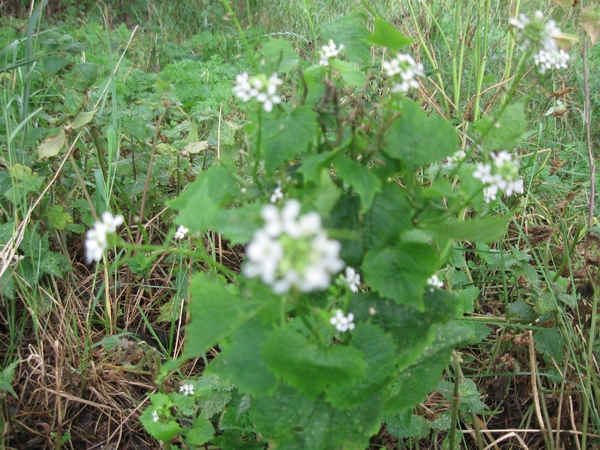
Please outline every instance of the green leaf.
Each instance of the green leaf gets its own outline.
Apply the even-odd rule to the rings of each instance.
[[[334,166],[339,177],[351,186],[357,193],[361,199],[361,206],[360,213],[363,214],[370,208],[376,193],[381,190],[381,181],[367,167],[352,159],[343,155],[339,155],[334,161]]]
[[[515,145],[526,130],[527,119],[523,102],[517,102],[506,107],[502,113],[493,118],[487,116],[482,119],[476,124],[475,129],[483,135],[486,149],[489,152],[510,148]]]
[[[371,250],[366,253],[363,265],[363,272],[365,276],[365,281],[370,287],[378,292],[383,296],[392,299],[398,303],[410,305],[420,310],[424,309],[423,296],[427,280],[436,272],[439,262],[435,249],[429,245],[420,243],[409,243],[398,246],[392,246],[378,250]]]
[[[315,397],[331,384],[345,384],[364,377],[366,366],[363,355],[360,351],[344,346],[326,346],[311,342],[300,334],[292,330],[285,328],[275,330],[268,334],[263,345],[263,358],[269,368],[277,375],[309,397]]]
[[[65,229],[67,225],[73,222],[73,217],[69,213],[64,211],[64,206],[60,205],[52,205],[47,213],[51,226],[56,229]]]
[[[76,81],[83,85],[78,87],[88,88],[92,86],[97,79],[99,75],[99,67],[97,64],[85,62],[81,62],[76,64],[73,68],[73,75]]]
[[[0,373],[0,391],[4,391],[9,393],[16,398],[18,398],[16,394],[13,389],[12,385],[14,381],[14,372],[20,361],[16,360],[10,364],[6,367]]]
[[[380,17],[376,17],[374,27],[374,33],[366,39],[368,43],[383,47],[386,47],[393,51],[396,51],[410,44],[412,40],[408,38],[401,33],[393,26],[388,23]]]
[[[418,104],[403,97],[401,101],[402,114],[390,127],[387,141],[383,150],[388,156],[401,160],[411,169],[441,160],[454,154],[458,147],[458,137],[454,128],[444,119],[438,116],[428,116],[423,112]]]
[[[366,80],[366,76],[365,72],[358,67],[352,63],[344,61],[337,59],[332,59],[330,63],[332,67],[338,70],[340,75],[346,86],[353,87],[359,87],[363,86]]]
[[[396,362],[398,357],[398,350],[391,335],[386,334],[382,328],[369,322],[357,324],[352,334],[351,347],[365,354],[365,361],[367,365],[366,377],[351,384],[344,385],[336,384],[332,385],[328,391],[327,400],[332,406],[345,409],[354,407],[358,407],[379,392],[383,394],[389,382],[393,380],[397,374]]]
[[[321,26],[321,34],[327,40],[332,39],[338,47],[342,43],[344,46],[344,53],[350,61],[368,63],[371,59],[370,46],[366,43],[366,39],[371,35],[362,23],[363,17],[357,13],[353,13],[342,17],[332,22],[327,23]]]
[[[213,222],[214,229],[225,237],[232,245],[239,244],[247,244],[252,238],[255,231],[259,229],[262,222],[260,214],[263,205],[256,203],[251,204],[246,204],[239,208],[221,209],[217,212]]]
[[[58,73],[62,69],[69,63],[69,59],[65,57],[56,56],[52,55],[53,56],[48,56],[44,58],[44,73],[51,75]]]
[[[386,425],[386,430],[394,436],[400,439],[412,438],[426,438],[430,431],[429,425],[427,421],[424,417],[415,415],[410,412],[393,415],[384,415],[383,419]]]
[[[212,224],[220,208],[240,194],[236,179],[222,166],[215,166],[205,172],[201,172],[196,180],[174,200],[167,201],[167,205],[179,210],[176,222],[190,229],[190,233],[203,232]]]
[[[282,163],[290,160],[298,155],[307,151],[310,144],[313,143],[317,136],[317,114],[308,106],[300,106],[289,114],[283,112],[280,117],[276,119],[263,122],[263,139],[262,143],[265,150],[265,167],[270,174],[276,170]]]
[[[185,355],[189,357],[196,357],[205,353],[220,340],[227,336],[252,317],[260,306],[243,298],[238,293],[233,293],[222,285],[212,280],[204,273],[200,273],[193,277],[189,290],[192,298],[189,308],[191,319],[189,324],[186,328],[187,339],[185,349]]]
[[[196,446],[200,446],[206,443],[211,440],[214,435],[215,431],[211,421],[200,415],[196,420],[192,428],[187,431],[186,436],[189,443]]]
[[[324,223],[327,228],[354,231],[358,233],[360,229],[359,206],[359,198],[355,196],[342,195],[337,202],[331,211],[331,215]],[[355,266],[359,266],[363,255],[363,242],[361,238],[355,239],[339,239],[342,245],[342,249],[340,253],[340,257],[345,260],[348,265]]]
[[[430,231],[447,238],[457,240],[467,240],[473,242],[477,242],[492,243],[502,238],[506,232],[507,224],[511,219],[512,215],[507,215],[500,217],[487,217],[482,219],[478,219],[459,221],[454,221],[442,224],[423,224],[420,228]]]
[[[540,330],[534,334],[534,338],[536,349],[543,355],[548,358],[552,358],[559,364],[561,364],[564,356],[565,340],[557,329],[553,328],[546,329]]]
[[[269,444],[269,448],[283,448],[290,450],[318,449],[323,450],[363,450],[368,447],[370,437],[380,429],[382,397],[374,396],[358,408],[347,410],[335,409],[321,397],[310,399],[300,393],[292,387],[284,384],[272,396],[252,398],[251,418],[257,430]]]
[[[94,117],[98,109],[93,110],[88,112],[81,112],[77,114],[73,121],[69,126],[71,129],[75,130],[80,128],[84,126],[90,122]]]
[[[387,183],[382,186],[380,193],[375,196],[372,206],[365,216],[363,222],[365,237],[365,244],[368,249],[379,249],[398,242],[402,232],[409,230],[413,228],[412,221],[413,211],[407,198],[405,190],[395,182],[393,183]]]
[[[38,152],[38,156],[40,159],[47,158],[57,155],[64,147],[66,142],[66,137],[64,131],[61,129],[59,133],[49,137],[45,139],[39,146],[37,150]]]
[[[273,392],[277,386],[277,381],[274,375],[269,370],[262,357],[262,345],[265,340],[265,335],[272,327],[262,324],[259,319],[251,319],[232,333],[226,345],[222,345],[222,351],[216,359],[212,361],[205,371],[206,374],[215,374],[225,377],[235,384],[241,392],[248,393],[256,396],[267,395]]]
[[[592,45],[594,45],[600,35],[600,5],[591,5],[585,7],[581,10],[580,17],[580,22],[582,26],[588,35],[591,41]]]
[[[299,56],[288,41],[280,37],[279,39],[270,38],[262,47],[261,52],[265,61],[275,62],[279,61],[279,66],[272,70],[279,72],[289,72],[299,63]]]
[[[143,413],[140,417],[140,421],[146,430],[156,439],[161,440],[164,442],[169,442],[181,429],[178,423],[173,420],[169,417],[163,417],[165,413],[173,404],[168,395],[159,393],[149,395],[152,403]],[[155,411],[159,413],[159,420],[155,422],[153,414]]]

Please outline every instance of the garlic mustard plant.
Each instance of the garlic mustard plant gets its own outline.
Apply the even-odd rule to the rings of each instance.
[[[502,192],[509,197],[515,194],[522,194],[524,190],[523,180],[518,178],[519,164],[512,160],[512,156],[507,151],[502,151],[491,155],[494,165],[478,163],[477,168],[473,173],[473,177],[481,180],[484,185],[484,199],[487,203],[497,199],[498,193]],[[493,168],[495,173],[492,174]]]
[[[182,225],[180,225],[177,229],[174,235],[174,239],[179,240],[181,240],[185,238],[189,231],[190,230]]]
[[[567,68],[570,57],[568,53],[558,47],[556,39],[561,35],[561,32],[553,19],[545,20],[544,14],[540,11],[536,11],[532,20],[523,14],[509,20],[510,24],[517,29],[517,35],[516,37],[522,51],[534,54],[534,62],[542,74],[548,70],[555,69]]]
[[[87,264],[89,264],[94,261],[100,261],[108,246],[108,236],[114,234],[118,226],[119,226],[123,223],[124,219],[121,214],[114,216],[109,212],[104,212],[101,217],[102,221],[97,221],[92,229],[88,230],[86,234],[86,239],[84,244],[85,248],[85,256]]]
[[[263,109],[267,112],[271,112],[275,104],[281,103],[281,98],[277,93],[278,87],[284,83],[274,72],[268,79],[263,73],[257,76],[250,77],[246,71],[236,77],[235,84],[233,91],[236,96],[245,102],[254,99],[263,104]]]
[[[341,246],[339,242],[328,238],[321,226],[320,216],[314,212],[299,216],[301,203],[292,199],[287,202],[281,211],[275,205],[264,205],[261,215],[265,221],[264,227],[255,233],[254,238],[247,248],[247,261],[243,268],[243,273],[248,277],[259,277],[277,293],[285,293],[294,288],[304,292],[327,289],[331,281],[331,276],[343,269],[345,264],[339,257]]]
[[[392,92],[400,92],[405,93],[412,88],[418,89],[419,85],[416,77],[422,75],[423,71],[423,65],[420,63],[416,63],[414,59],[408,54],[399,54],[395,57],[388,61],[383,62],[383,68],[390,79],[395,82],[391,89]],[[400,78],[399,82],[395,81]]]
[[[345,270],[344,282],[347,284],[351,291],[355,293],[358,292],[359,287],[361,283],[360,279],[360,275],[356,272],[354,268],[348,266]]]
[[[354,316],[351,312],[345,317],[341,309],[337,309],[333,317],[331,317],[330,322],[339,332],[344,332],[355,329],[355,325],[353,322]]]
[[[322,45],[322,49],[319,53],[319,65],[324,66],[328,66],[330,58],[336,58],[343,49],[345,45],[341,44],[338,48],[333,40],[329,39],[328,45]]]

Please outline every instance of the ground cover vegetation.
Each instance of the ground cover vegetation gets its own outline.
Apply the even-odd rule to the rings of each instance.
[[[0,32],[1,113],[0,132],[0,441],[1,448],[211,448],[234,449],[518,448],[575,449],[600,448],[597,314],[600,229],[595,200],[598,104],[600,9],[586,1],[342,1],[299,0],[160,2],[65,2],[3,2]]]

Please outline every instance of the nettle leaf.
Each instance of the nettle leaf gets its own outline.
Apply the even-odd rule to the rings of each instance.
[[[44,73],[51,75],[55,74],[65,67],[69,63],[69,59],[65,57],[58,56],[52,55],[53,56],[48,56],[44,58]]]
[[[370,47],[365,41],[371,34],[363,24],[363,18],[359,13],[354,13],[325,24],[321,26],[321,34],[327,40],[332,39],[338,47],[341,43],[345,46],[343,52],[350,61],[368,63],[371,58]]]
[[[381,190],[381,180],[370,171],[367,167],[352,159],[343,155],[339,155],[333,162],[338,176],[355,189],[361,200],[361,206],[360,213],[363,214],[370,208],[376,193]]]
[[[366,39],[368,43],[383,47],[386,47],[393,51],[396,51],[410,44],[412,40],[408,38],[401,33],[393,26],[388,23],[380,17],[376,17],[374,25],[374,33]]]
[[[412,169],[441,160],[454,154],[458,147],[458,137],[455,130],[444,118],[437,116],[429,116],[422,110],[418,104],[408,99],[401,99],[402,115],[391,124],[383,151],[390,157],[403,161],[408,167]]]
[[[503,112],[495,117],[486,116],[475,125],[475,128],[484,138],[486,150],[490,152],[499,150],[512,148],[517,143],[521,136],[525,133],[527,120],[525,113],[524,102],[517,102],[506,107]]]
[[[536,349],[543,355],[548,358],[553,358],[558,364],[562,363],[564,355],[565,341],[560,332],[555,328],[549,328],[535,332],[534,338]]]
[[[326,346],[311,342],[297,332],[288,328],[274,330],[268,334],[263,345],[263,357],[268,367],[277,375],[309,397],[314,398],[329,385],[336,384],[346,384],[364,377],[366,366],[363,353],[353,348],[339,345],[333,346]]]
[[[222,166],[215,166],[205,172],[201,172],[196,180],[174,200],[167,201],[167,205],[179,211],[176,221],[189,229],[190,233],[203,232],[212,224],[220,208],[240,194],[236,179]]]
[[[393,338],[380,327],[368,322],[357,324],[352,336],[351,346],[364,354],[367,366],[366,377],[354,383],[346,385],[334,385],[330,387],[326,400],[336,408],[346,408],[357,407],[366,402],[374,395],[379,392],[383,394],[389,382],[393,380],[397,374],[396,361],[398,357],[398,349],[394,342]]]
[[[419,228],[434,232],[438,235],[451,239],[458,240],[468,240],[472,242],[479,242],[490,243],[502,238],[506,232],[508,222],[512,217],[509,215],[501,217],[489,217],[481,219],[460,221],[456,221],[440,224],[425,224]]]
[[[288,41],[280,37],[279,39],[270,38],[263,46],[261,50],[262,55],[265,61],[279,62],[279,66],[275,69],[279,72],[289,72],[299,63],[299,56]]]
[[[238,388],[242,392],[257,396],[267,395],[273,392],[277,386],[277,381],[274,375],[269,370],[262,357],[262,346],[265,340],[265,334],[273,328],[261,323],[260,319],[251,319],[232,333],[226,344],[221,346],[223,350],[216,359],[212,361],[205,371],[206,374],[216,374],[232,381]]]
[[[252,398],[251,418],[257,430],[269,444],[269,448],[284,448],[290,450],[316,449],[325,450],[338,450],[342,448],[352,450],[362,450],[368,446],[370,437],[379,431],[383,399],[379,396],[375,395],[359,407],[347,410],[335,409],[320,397],[311,400],[290,386],[283,383],[272,396]]]
[[[338,70],[340,75],[346,86],[353,87],[351,86],[358,87],[363,86],[366,80],[366,76],[365,72],[358,67],[352,63],[343,61],[338,59],[332,59],[330,63],[332,67]]]
[[[391,434],[400,439],[413,438],[424,438],[428,436],[430,429],[428,422],[424,417],[415,415],[410,412],[393,415],[384,415],[383,419],[386,425],[386,430]]]
[[[265,166],[266,170],[272,173],[284,162],[292,159],[298,155],[307,151],[308,147],[317,138],[317,114],[308,106],[304,105],[297,108],[289,114],[283,112],[276,120],[263,121],[263,139],[262,144],[265,150]]]
[[[420,310],[424,309],[423,294],[427,280],[436,272],[439,262],[435,249],[428,244],[418,243],[408,243],[403,245],[386,247],[380,250],[371,250],[366,253],[363,264],[363,271],[366,283],[383,296],[399,303],[413,306]]]
[[[193,277],[189,290],[192,298],[189,308],[191,319],[189,324],[186,328],[187,338],[185,350],[185,354],[190,357],[195,357],[205,353],[220,340],[226,337],[260,311],[265,305],[258,302],[251,302],[222,285],[214,281],[205,273],[200,273]]]
[[[402,232],[409,230],[413,228],[412,222],[413,210],[408,201],[405,190],[396,183],[387,183],[382,186],[380,193],[375,196],[371,207],[365,216],[363,222],[366,247],[370,249],[379,249],[398,241]]]

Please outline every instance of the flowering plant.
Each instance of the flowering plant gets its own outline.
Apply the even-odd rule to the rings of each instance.
[[[503,234],[510,216],[496,216],[492,208],[504,199],[525,192],[518,165],[507,151],[524,131],[521,124],[512,124],[508,133],[503,124],[524,112],[522,103],[504,104],[496,117],[483,119],[476,127],[475,146],[466,152],[460,148],[456,131],[443,117],[428,114],[406,95],[419,88],[418,77],[424,78],[424,66],[407,53],[398,53],[411,42],[393,27],[377,17],[372,34],[357,16],[348,16],[327,26],[329,37],[345,36],[344,42],[329,40],[319,54],[319,61],[301,71],[272,72],[250,76],[244,72],[234,80],[233,95],[243,102],[250,102],[247,125],[248,145],[240,160],[221,159],[197,178],[170,206],[178,211],[176,240],[186,237],[211,270],[197,273],[191,281],[190,319],[183,359],[200,357],[218,345],[218,355],[207,364],[201,379],[219,380],[231,386],[229,400],[211,415],[203,414],[221,429],[219,440],[237,436],[233,430],[247,430],[275,448],[363,449],[385,420],[408,423],[411,410],[433,390],[456,345],[485,337],[486,329],[460,319],[472,306],[443,279],[457,240],[492,242]],[[174,400],[196,396],[198,390],[186,387],[181,393],[155,394],[142,419],[148,430],[165,441],[182,431],[173,416],[181,408]],[[384,47],[395,56],[369,70],[385,72],[377,104],[368,104],[360,98],[366,78],[356,64],[367,67],[371,58],[370,46]],[[196,237],[210,230],[232,245],[245,245],[244,261],[238,268],[224,267],[216,257],[203,253],[204,242]],[[297,80],[288,103],[278,93],[289,88],[282,80]],[[529,25],[521,19],[512,24],[529,33]],[[203,439],[213,432],[202,421]],[[164,371],[176,368],[180,360],[163,366]],[[288,62],[293,50],[281,46]]]

